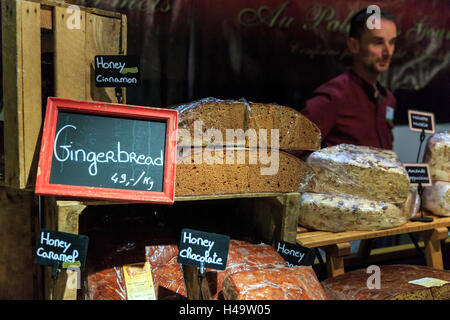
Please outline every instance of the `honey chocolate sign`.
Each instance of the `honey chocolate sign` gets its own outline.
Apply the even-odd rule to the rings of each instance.
[[[179,248],[178,263],[201,267],[218,270],[225,270],[226,268],[230,238],[229,236],[228,236],[188,229],[183,229],[182,231]]]

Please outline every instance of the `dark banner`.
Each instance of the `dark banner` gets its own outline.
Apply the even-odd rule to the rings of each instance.
[[[394,56],[390,70],[381,76],[380,81],[393,91],[398,101],[395,123],[407,124],[407,108],[435,112],[437,123],[450,122],[449,100],[450,67],[450,14],[450,2],[446,0],[349,1],[341,0],[311,0],[303,1],[269,0],[262,1],[248,0],[213,1],[209,0],[79,0],[74,2],[78,4],[126,13],[128,18],[128,54],[141,55],[142,83],[141,88],[129,88],[129,103],[164,106],[211,96],[225,99],[245,97],[249,100],[261,102],[274,102],[300,109],[313,90],[321,84],[340,73],[351,64],[351,57],[346,49],[346,38],[352,13],[374,4],[396,16],[399,35]]]

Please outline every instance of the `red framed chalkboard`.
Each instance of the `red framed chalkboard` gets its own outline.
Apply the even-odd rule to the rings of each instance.
[[[107,200],[165,203],[173,203],[176,161],[176,139],[178,120],[177,110],[57,98],[52,97],[48,99],[42,138],[35,192],[41,195],[50,195]]]

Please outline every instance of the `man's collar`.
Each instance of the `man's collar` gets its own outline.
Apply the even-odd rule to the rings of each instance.
[[[373,100],[377,100],[374,98],[375,90],[377,89],[383,97],[387,97],[387,91],[377,80],[376,87],[370,84],[358,75],[352,68],[348,68],[347,71],[361,86],[369,98]]]

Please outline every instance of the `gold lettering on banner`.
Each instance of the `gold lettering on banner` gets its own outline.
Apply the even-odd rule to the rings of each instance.
[[[334,7],[330,6],[325,6],[321,4],[313,4],[308,8],[306,13],[308,21],[302,25],[303,29],[308,31],[316,29],[323,24],[326,24],[326,30],[330,32],[338,32],[347,34],[349,30],[351,17],[353,16],[354,12],[353,10],[349,12],[345,19],[341,22],[339,19],[335,19],[336,15],[336,11]]]
[[[406,35],[407,39],[415,42],[419,42],[425,39],[431,39],[446,40],[450,39],[450,30],[443,28],[440,29],[436,28],[431,28],[430,23],[431,17],[425,16],[420,20],[414,23],[414,26],[407,30]]]
[[[94,7],[98,7],[103,4],[113,9],[127,9],[131,10],[136,9],[143,11],[150,12],[154,12],[158,11],[162,13],[166,13],[170,11],[172,7],[171,4],[171,0],[93,0],[90,5]],[[87,4],[88,0],[78,0],[77,4],[84,6],[88,5]]]
[[[247,27],[251,27],[261,25],[263,24],[268,26],[271,28],[277,27],[287,29],[291,27],[295,20],[294,18],[285,15],[286,9],[290,4],[289,2],[285,2],[275,9],[268,6],[264,5],[256,9],[252,8],[245,8],[239,12],[237,18],[240,25]]]

